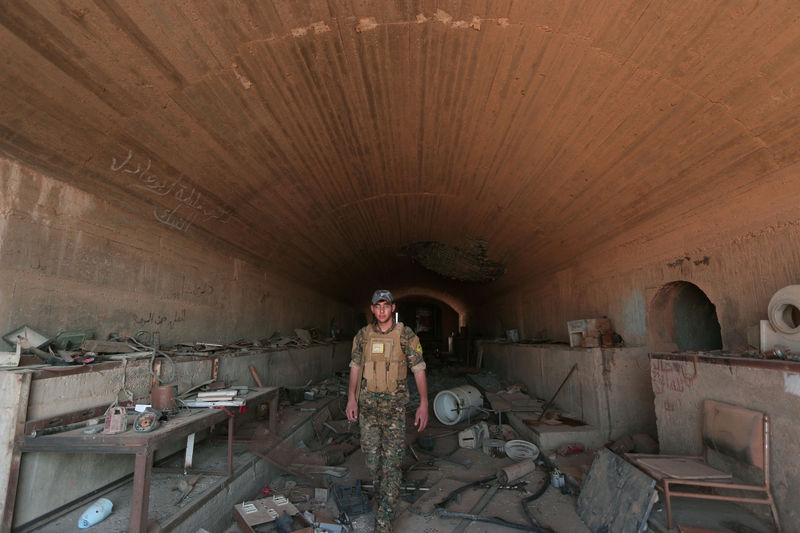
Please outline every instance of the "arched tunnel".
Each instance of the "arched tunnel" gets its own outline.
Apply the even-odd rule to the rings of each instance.
[[[784,524],[800,524],[800,496],[787,488],[800,471],[800,451],[790,442],[792,413],[800,406],[793,349],[800,353],[800,340],[765,323],[775,291],[800,282],[800,4],[794,2],[476,1],[99,0],[13,1],[0,4],[0,306],[8,365],[3,372],[10,449],[25,436],[9,428],[147,394],[169,369],[140,359],[136,378],[120,359],[49,366],[46,342],[15,351],[18,331],[32,331],[50,342],[141,340],[144,344],[193,352],[172,370],[179,393],[213,377],[252,385],[250,368],[270,387],[296,386],[347,371],[354,334],[372,319],[370,297],[377,288],[393,291],[398,319],[417,333],[425,356],[446,366],[446,375],[486,371],[558,406],[597,429],[596,446],[630,434],[649,434],[669,453],[695,452],[701,402],[710,397],[771,413],[776,497]],[[0,470],[8,497],[1,522],[19,529],[129,473],[127,465],[81,477],[77,463],[18,450]],[[36,506],[24,502],[42,490],[41,469],[60,471],[65,490]],[[216,345],[229,347],[222,363],[207,358]],[[574,364],[578,374],[561,383]]]

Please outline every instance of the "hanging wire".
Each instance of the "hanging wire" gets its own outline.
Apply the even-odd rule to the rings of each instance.
[[[175,364],[169,355],[149,344],[153,344],[153,333],[145,330],[138,330],[133,337],[128,337],[126,341],[128,346],[137,351],[151,351],[150,362],[148,368],[149,373],[161,384],[172,383],[175,379]],[[158,354],[166,359],[170,364],[170,371],[168,379],[163,379],[153,371],[153,367],[155,360],[156,354]],[[140,338],[147,336],[147,343],[140,340]]]

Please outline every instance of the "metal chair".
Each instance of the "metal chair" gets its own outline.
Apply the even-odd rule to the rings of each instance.
[[[769,417],[764,413],[712,400],[705,400],[703,406],[702,436],[703,456],[692,456],[625,454],[628,460],[657,481],[656,488],[664,494],[669,529],[673,528],[672,507],[672,498],[678,497],[717,500],[769,505],[779,533],[781,529],[778,513],[770,490]],[[743,464],[762,480],[757,485],[735,478],[732,473],[710,466],[708,459],[711,451]]]

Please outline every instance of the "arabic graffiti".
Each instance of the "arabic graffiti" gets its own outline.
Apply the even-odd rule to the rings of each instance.
[[[208,221],[213,219],[222,224],[228,223],[232,214],[229,210],[219,208],[203,198],[201,192],[182,176],[176,179],[160,177],[151,170],[152,160],[148,159],[144,166],[141,161],[136,161],[132,151],[128,150],[126,158],[119,160],[113,156],[110,169],[114,172],[119,172],[136,176],[137,180],[132,186],[146,190],[160,197],[170,198],[177,202],[171,207],[166,208],[154,207],[154,216],[157,221],[179,231],[187,231],[196,220]]]
[[[676,362],[661,360],[655,360],[651,370],[651,375],[654,393],[658,395],[668,392],[684,392],[684,390],[691,387],[691,380],[687,379],[681,362]]]
[[[184,322],[186,319],[186,310],[182,309],[180,312],[176,311],[171,319],[167,316],[158,314],[151,312],[144,316],[135,318],[133,322],[139,326],[151,324],[160,326],[166,323],[171,329],[177,323]]]

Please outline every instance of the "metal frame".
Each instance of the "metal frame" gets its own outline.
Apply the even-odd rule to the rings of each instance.
[[[708,464],[707,460],[708,448],[704,441],[703,448],[703,455],[697,456],[630,454],[625,454],[626,458],[633,464],[656,480],[656,488],[664,494],[667,513],[668,528],[673,529],[672,506],[672,497],[678,497],[713,500],[720,500],[756,504],[769,505],[778,533],[782,531],[776,506],[770,489],[769,416],[763,413],[752,411],[760,416],[762,429],[763,453],[763,464],[754,464],[755,467],[763,471],[763,483],[760,485],[732,482],[690,479],[680,479],[670,476],[668,472],[659,471],[649,467],[638,460],[651,457],[691,459],[703,464]],[[675,490],[671,487],[680,487],[689,488],[737,490],[755,493],[752,497],[744,496],[726,495],[717,493],[689,492],[685,490]],[[705,437],[706,419],[703,423],[703,429]],[[763,494],[764,498],[756,498],[756,494]]]
[[[135,454],[130,524],[130,533],[146,533],[149,502],[149,492],[155,451],[165,444],[194,434],[226,420],[228,424],[227,472],[218,472],[229,477],[233,474],[234,417],[229,411],[222,409],[197,409],[189,415],[169,420],[151,433],[139,433],[131,431],[114,435],[94,434],[86,435],[81,428],[67,432],[39,437],[23,436],[15,441],[15,453],[38,452],[119,454]],[[267,387],[262,389],[251,389],[246,398],[246,405],[253,406],[266,402],[270,404],[269,427],[273,434],[277,429],[278,387]],[[13,509],[16,493],[10,497],[9,505]]]

